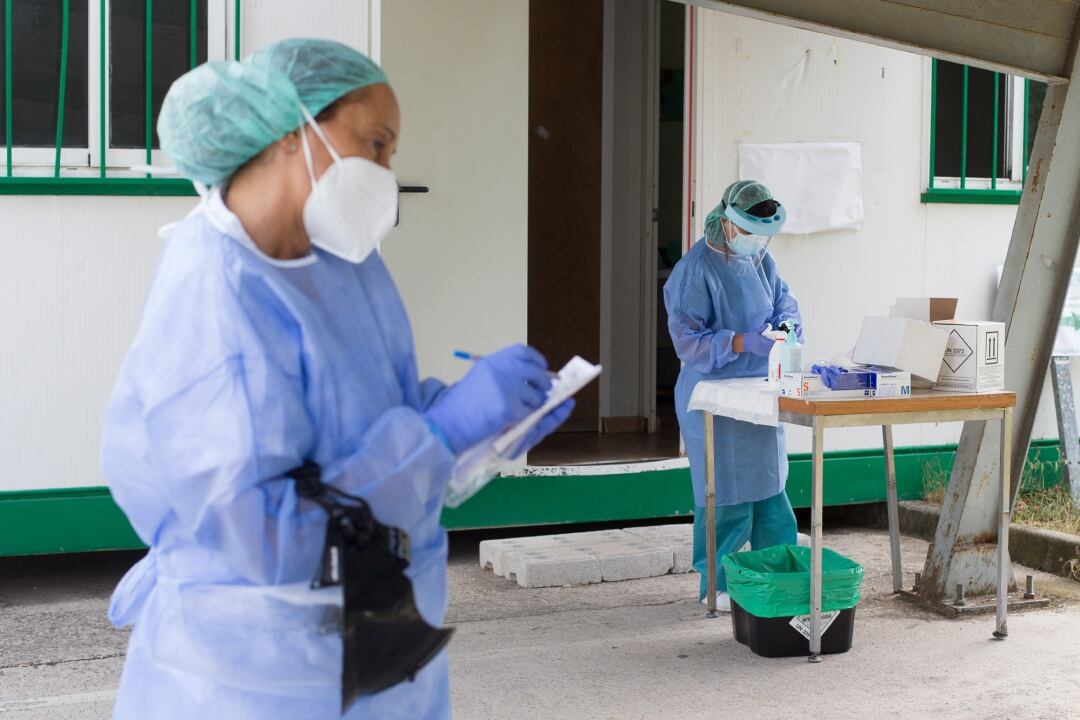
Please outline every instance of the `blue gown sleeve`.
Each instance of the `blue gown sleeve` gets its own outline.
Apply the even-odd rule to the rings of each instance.
[[[724,366],[736,359],[739,355],[731,348],[736,332],[725,329],[714,331],[710,328],[714,321],[714,304],[706,281],[697,265],[689,257],[674,268],[664,288],[665,305],[668,312],[668,327],[678,358],[698,372],[707,373]]]

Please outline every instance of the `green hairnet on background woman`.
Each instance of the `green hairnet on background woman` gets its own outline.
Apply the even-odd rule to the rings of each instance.
[[[664,288],[669,330],[677,353],[684,364],[676,385],[676,411],[690,466],[695,500],[693,566],[700,575],[699,597],[705,600],[707,556],[705,513],[705,445],[703,413],[689,411],[688,406],[694,387],[702,380],[766,376],[768,356],[775,341],[762,333],[788,324],[802,337],[802,321],[798,305],[767,249],[769,239],[781,230],[787,213],[763,184],[745,179],[729,185],[720,202],[705,219],[705,236],[675,266]],[[788,470],[784,428],[761,426],[717,416],[714,423],[718,608],[730,612],[730,598],[726,591],[726,575],[719,561],[725,554],[738,551],[748,540],[754,549],[797,542],[796,520],[785,491]]]
[[[102,460],[111,491],[150,550],[115,589],[108,617],[117,626],[134,625],[114,713],[119,719],[325,719],[342,717],[341,593],[339,588],[311,589],[327,534],[327,512],[302,494],[290,475],[297,467],[318,465],[323,484],[366,500],[378,522],[407,531],[412,555],[406,572],[421,619],[438,628],[446,610],[446,535],[440,524],[441,499],[459,456],[540,408],[550,384],[545,358],[523,344],[487,354],[455,386],[419,379],[411,332],[401,298],[376,250],[397,219],[397,186],[389,164],[401,134],[397,102],[380,67],[353,49],[325,40],[287,40],[240,62],[210,62],[177,79],[164,102],[158,126],[163,148],[182,174],[210,190],[196,210],[171,228],[137,336],[127,356],[106,415]],[[447,718],[451,712],[445,651],[437,654],[411,680],[361,698],[346,709],[347,718]],[[517,452],[523,452],[564,421],[573,406],[568,402],[545,417]],[[350,639],[363,653],[365,636]]]

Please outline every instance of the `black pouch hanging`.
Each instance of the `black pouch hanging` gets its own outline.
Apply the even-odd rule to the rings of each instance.
[[[322,483],[320,466],[310,462],[288,473],[296,484],[298,494],[319,504],[328,514],[326,537],[319,569],[312,583],[313,588],[342,585],[344,598],[341,632],[343,640],[342,687],[342,713],[360,697],[380,692],[404,681],[410,680],[447,645],[453,630],[430,626],[417,611],[411,582],[404,572],[410,561],[409,538],[406,531],[378,522],[366,501]]]

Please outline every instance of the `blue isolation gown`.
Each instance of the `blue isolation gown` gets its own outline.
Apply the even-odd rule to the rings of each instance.
[[[320,251],[295,261],[275,261],[261,254],[216,193],[172,229],[148,299],[139,333],[126,358],[106,416],[102,463],[112,493],[151,552],[123,578],[112,599],[109,618],[117,627],[134,624],[114,714],[119,719],[327,719],[340,717],[341,639],[327,619],[340,590],[309,590],[324,542],[325,511],[299,496],[285,473],[310,459],[324,467],[324,481],[367,499],[380,521],[407,529],[412,541],[411,577],[419,610],[430,624],[441,625],[446,607],[446,535],[439,522],[443,494],[455,457],[432,432],[421,414],[443,387],[436,381],[419,382],[409,322],[393,281],[378,254],[356,266]],[[411,681],[356,702],[347,718],[448,718],[451,712],[445,651]]]
[[[677,354],[684,364],[676,385],[675,395],[677,415],[691,468],[695,505],[702,508],[705,503],[705,457],[703,413],[687,410],[694,387],[702,380],[767,376],[767,358],[731,351],[734,335],[753,332],[767,322],[775,329],[787,319],[802,327],[797,303],[778,273],[775,262],[767,252],[757,265],[758,256],[742,257],[716,252],[703,238],[677,263],[663,289],[669,329]],[[760,501],[778,494],[784,489],[788,472],[784,427],[771,428],[719,417],[715,418],[716,505],[725,506]]]

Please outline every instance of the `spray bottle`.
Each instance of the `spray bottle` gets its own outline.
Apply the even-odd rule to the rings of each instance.
[[[781,373],[797,373],[802,371],[802,352],[803,346],[798,340],[797,334],[794,329],[784,325],[780,326],[786,330],[786,341],[782,344],[781,357]]]

